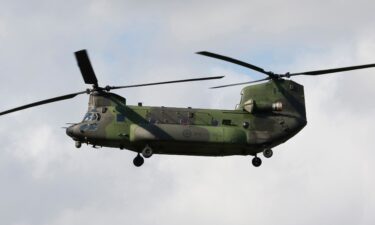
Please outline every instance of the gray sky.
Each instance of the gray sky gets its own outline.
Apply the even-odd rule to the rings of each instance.
[[[294,138],[274,150],[274,158],[264,160],[261,168],[253,168],[250,157],[234,157],[214,158],[154,155],[140,168],[135,168],[132,163],[135,153],[108,148],[94,149],[85,146],[79,150],[74,149],[74,143],[61,128],[68,122],[78,122],[87,109],[87,96],[31,109],[1,117],[0,135],[2,144],[0,155],[0,223],[14,225],[111,224],[260,224],[264,225],[317,224],[375,224],[374,163],[375,70],[369,69],[319,77],[297,77],[293,80],[305,85],[308,119],[308,126]],[[130,105],[141,101],[146,105],[216,108],[232,109],[239,100],[240,87],[210,90],[210,86],[262,78],[262,75],[231,64],[193,54],[198,51],[207,50],[241,59],[275,72],[295,72],[375,62],[375,3],[371,1],[350,1],[330,0],[300,1],[294,0],[276,1],[156,1],[149,3],[142,1],[14,1],[0,0],[0,82],[1,110],[49,97],[86,89],[72,53],[84,47],[88,50],[100,84],[120,85],[223,74],[226,78],[216,81],[122,90],[117,92],[127,98]]]

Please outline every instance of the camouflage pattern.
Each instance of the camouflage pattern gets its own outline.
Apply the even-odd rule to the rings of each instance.
[[[155,154],[197,155],[204,156],[249,155],[255,155],[265,149],[279,145],[295,135],[306,125],[306,118],[303,86],[289,80],[270,80],[269,82],[245,87],[241,92],[241,100],[236,110],[200,109],[141,106],[134,106],[126,105],[126,99],[113,93],[100,91],[92,93],[90,96],[88,112],[85,117],[84,121],[73,125],[67,129],[67,134],[77,141],[97,146],[111,147],[141,152],[146,145],[150,146]]]

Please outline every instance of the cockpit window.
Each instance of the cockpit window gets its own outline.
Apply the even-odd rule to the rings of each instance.
[[[88,112],[90,113],[86,113],[86,115],[85,115],[83,120],[84,122],[89,121],[99,121],[100,119],[100,114],[98,113],[94,113]]]

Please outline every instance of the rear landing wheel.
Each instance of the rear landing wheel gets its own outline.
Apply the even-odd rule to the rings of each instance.
[[[273,155],[273,151],[270,149],[265,149],[263,152],[264,157],[267,158],[271,158]]]
[[[255,156],[252,160],[252,163],[254,167],[259,167],[262,163],[262,161],[259,157]]]
[[[142,151],[142,156],[145,158],[149,158],[153,155],[153,151],[151,147],[148,145],[146,145],[144,149]]]
[[[144,162],[144,158],[138,153],[137,155],[133,160],[133,164],[137,167],[138,167],[142,166]]]

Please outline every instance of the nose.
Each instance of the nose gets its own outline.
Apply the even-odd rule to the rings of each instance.
[[[71,137],[73,137],[74,131],[73,132],[74,128],[74,125],[71,126],[66,129],[66,134]]]

